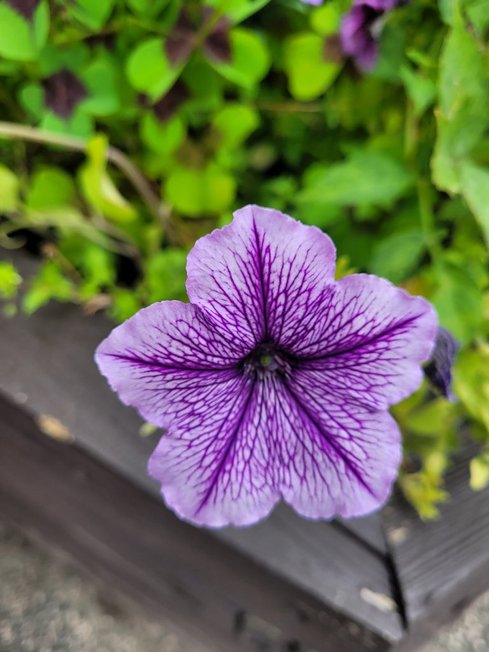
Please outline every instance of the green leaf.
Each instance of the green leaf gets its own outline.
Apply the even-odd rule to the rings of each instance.
[[[476,30],[480,36],[483,36],[485,31],[489,25],[489,3],[485,0],[471,0],[465,9],[469,19],[470,23]]]
[[[440,280],[438,288],[431,298],[437,310],[441,324],[447,328],[456,338],[465,344],[470,343],[477,335],[483,319],[483,298],[481,289],[468,270],[463,267],[445,263],[439,276]]]
[[[447,436],[447,431],[455,431],[456,419],[454,404],[443,398],[438,398],[428,402],[409,412],[405,420],[405,424],[409,432],[425,437],[431,437],[441,442]]]
[[[399,484],[406,498],[415,508],[420,516],[424,520],[432,520],[437,518],[439,514],[438,504],[445,502],[449,499],[449,494],[441,488],[441,480],[438,478],[434,478],[424,471],[402,474],[399,478]]]
[[[116,281],[116,270],[114,256],[112,253],[92,243],[83,243],[83,245],[77,247],[78,255],[76,260],[78,267],[82,270],[84,277],[84,281],[80,290],[81,298],[88,299],[102,291],[112,287]]]
[[[166,183],[166,198],[181,214],[193,217],[199,217],[218,214],[229,208],[235,198],[236,186],[233,178],[213,164],[204,169],[177,168],[170,173]]]
[[[28,314],[32,314],[51,300],[64,301],[70,301],[75,299],[75,291],[72,283],[64,276],[62,271],[58,264],[54,261],[46,261],[40,268],[37,274],[30,283],[28,290],[23,298],[22,305],[24,311]]]
[[[147,260],[145,271],[145,284],[147,292],[146,296],[148,303],[152,303],[165,300],[186,300],[185,286],[186,272],[186,263],[187,253],[182,249],[172,248],[168,248],[158,252]]]
[[[458,13],[445,43],[440,62],[440,72],[438,86],[439,105],[437,113],[438,134],[432,164],[434,182],[440,189],[455,192],[460,191],[460,166],[478,143],[489,123],[489,113],[487,109],[489,101],[487,68],[483,52],[472,33],[467,29]]]
[[[48,42],[40,54],[38,64],[43,77],[47,77],[54,74],[64,68],[69,70],[78,76],[79,72],[83,66],[87,65],[91,57],[89,48],[82,42],[71,45],[67,48],[59,47],[52,42]]]
[[[271,61],[269,52],[260,36],[253,31],[242,28],[236,28],[230,31],[232,58],[231,62],[221,62],[213,61],[209,63],[224,77],[230,81],[246,88],[251,88],[256,84],[265,76],[269,69]]]
[[[14,265],[10,262],[0,261],[0,298],[5,299],[13,299],[16,295],[19,287],[22,282],[22,278],[17,271]]]
[[[182,120],[178,115],[165,122],[161,123],[152,113],[146,113],[143,117],[141,123],[141,137],[145,145],[151,150],[163,155],[171,154],[174,151],[185,141],[186,129]]]
[[[487,244],[489,247],[489,171],[474,164],[467,162],[461,166],[461,191],[470,208],[477,220],[480,226]]]
[[[219,10],[219,12],[225,14],[228,19],[234,24],[242,22],[265,7],[272,0],[208,0],[207,5],[212,6]]]
[[[321,95],[326,91],[336,78],[340,69],[340,64],[326,60],[324,52],[324,38],[315,34],[307,33],[301,33],[290,37],[284,42],[284,68],[288,78],[288,84],[290,92],[296,99],[303,101],[313,100]]]
[[[284,211],[289,204],[294,198],[297,191],[298,184],[296,178],[292,176],[277,176],[262,184],[259,190],[259,200],[260,204],[279,210]],[[303,215],[301,214],[302,221],[304,221]]]
[[[409,67],[405,66],[401,70],[401,77],[404,83],[408,95],[412,102],[414,107],[414,111],[417,116],[421,116],[434,102],[436,97],[436,87],[433,80],[413,71]]]
[[[489,349],[485,346],[477,349],[462,351],[459,355],[454,370],[454,392],[463,404],[471,416],[483,424],[489,435]]]
[[[32,175],[26,197],[26,203],[27,207],[35,210],[43,211],[49,209],[67,206],[73,201],[75,194],[75,189],[73,181],[70,175],[58,168],[52,167],[46,167],[38,170]]]
[[[441,16],[443,20],[446,24],[451,25],[454,19],[456,12],[458,6],[459,0],[438,0],[439,9]]]
[[[339,205],[324,203],[315,200],[302,202],[300,193],[294,197],[298,204],[297,210],[300,215],[301,221],[307,224],[319,227],[327,231],[331,226],[336,223],[344,217],[344,210]]]
[[[35,12],[31,23],[25,19],[17,12],[5,3],[0,3],[0,56],[19,61],[34,61],[45,43],[49,32],[49,11],[47,1],[43,0],[38,6]]]
[[[132,290],[118,287],[111,292],[112,304],[109,309],[109,314],[117,323],[121,323],[133,316],[142,307],[142,303],[136,293]]]
[[[19,93],[19,100],[22,107],[25,111],[37,121],[40,119],[44,110],[44,93],[40,84],[29,83],[22,87]]]
[[[75,208],[68,206],[49,209],[42,211],[27,208],[24,216],[26,221],[31,228],[44,231],[49,228],[57,229],[62,234],[77,234],[93,242],[102,246],[109,246],[109,239],[106,235]]]
[[[92,62],[80,76],[89,92],[89,97],[83,101],[83,109],[92,115],[97,116],[109,116],[118,112],[121,107],[121,103],[118,86],[118,77],[119,73],[118,68],[114,60],[107,53],[103,53]]]
[[[139,44],[131,53],[127,62],[126,70],[127,76],[133,88],[148,95],[154,100],[159,99],[173,84],[179,76],[183,68],[183,65],[172,67],[166,55],[164,48],[164,42],[159,38],[151,38]]]
[[[388,21],[382,31],[378,61],[370,74],[379,79],[396,83],[400,81],[400,74],[405,62],[405,30],[401,27]]]
[[[417,229],[412,229],[391,235],[383,239],[376,247],[373,253],[370,265],[370,271],[374,274],[387,278],[393,282],[398,283],[406,279],[411,273],[415,271],[418,265],[425,248],[425,240],[423,232]]]
[[[169,0],[126,0],[127,6],[135,13],[147,17],[153,17],[158,15],[164,7],[165,7],[169,4]]]
[[[227,103],[214,117],[213,122],[214,127],[220,135],[220,146],[223,148],[235,148],[240,146],[248,137],[253,131],[257,129],[260,123],[260,119],[257,111],[249,106],[231,103]]]
[[[86,199],[93,208],[109,219],[119,222],[133,221],[137,216],[135,209],[119,192],[106,170],[106,160],[108,143],[106,137],[102,135],[98,135],[90,141],[87,147],[88,162],[80,168],[79,177],[83,193]]]
[[[75,0],[75,3],[68,3],[68,10],[73,17],[92,30],[100,29],[104,25],[112,11],[116,0]]]
[[[86,138],[92,136],[93,130],[93,123],[90,117],[82,111],[81,105],[68,121],[56,115],[50,111],[44,112],[39,126],[41,130],[53,133],[59,133],[63,135],[72,135],[82,138]]]
[[[315,32],[323,36],[333,35],[337,34],[340,26],[341,18],[341,13],[336,3],[331,1],[315,9],[311,13],[311,25]]]
[[[194,119],[197,118],[206,125],[208,121],[207,113],[216,111],[223,104],[222,89],[225,81],[214,68],[210,66],[207,60],[200,56],[197,56],[189,60],[182,74],[182,78],[185,84],[188,88],[191,96],[187,101],[187,106],[190,110]]]
[[[479,491],[485,489],[489,484],[489,451],[485,451],[470,461],[470,486],[475,491]]]
[[[13,212],[18,208],[19,202],[19,192],[20,184],[16,175],[4,165],[0,164],[0,212]]]
[[[414,180],[412,174],[398,161],[385,154],[367,150],[352,152],[350,157],[344,162],[329,166],[317,166],[314,176],[299,195],[298,202],[303,203],[314,202],[344,206],[354,206],[371,205],[383,207],[387,207],[404,195],[413,186]]]
[[[144,438],[149,437],[153,435],[159,430],[158,426],[156,426],[148,422],[146,422],[140,427],[139,431],[139,435]]]

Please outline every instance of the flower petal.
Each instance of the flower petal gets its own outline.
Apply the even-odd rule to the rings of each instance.
[[[378,55],[378,48],[377,39],[372,28],[376,20],[385,12],[384,0],[369,0],[355,3],[351,10],[343,18],[340,33],[342,45],[344,53],[354,58],[355,62],[362,71],[369,71],[375,66]]]
[[[305,226],[280,212],[255,206],[248,206],[236,212],[234,220],[231,224],[200,239],[189,254],[187,268],[188,273],[187,290],[190,301],[203,309],[220,330],[252,347],[259,341],[270,337],[285,345],[297,329],[325,287],[333,281],[335,257],[335,248],[330,238],[314,227]]]
[[[404,398],[417,389],[422,380],[421,363],[429,358],[434,346],[438,328],[436,313],[430,303],[421,297],[414,297],[383,279],[363,274],[347,276],[339,281],[323,295],[322,317],[311,323],[311,327],[306,333],[304,329],[293,344],[292,351],[301,358],[297,375],[309,374],[311,380],[325,392],[339,396],[344,400],[376,409],[385,409]]]
[[[245,352],[242,348],[221,338],[208,324],[205,317],[197,307],[175,301],[165,301],[145,308],[114,330],[99,346],[96,353],[96,361],[102,373],[125,404],[136,407],[144,418],[159,427],[167,427],[171,421],[171,410],[183,405],[190,409],[194,393],[199,401],[211,385],[227,382],[236,375],[236,364]]]
[[[364,515],[380,507],[387,499],[396,476],[401,458],[400,432],[396,423],[389,413],[384,411],[371,411],[362,407],[345,404],[341,397],[325,396],[321,388],[303,378],[299,381],[295,378],[284,382],[284,399],[281,403],[284,420],[290,425],[284,429],[283,454],[289,460],[282,463],[282,475],[281,492],[285,500],[300,514],[307,517],[329,519],[335,516],[351,517]]]
[[[214,527],[229,525],[249,525],[268,515],[280,497],[275,480],[274,452],[277,448],[277,434],[272,427],[276,405],[266,384],[236,375],[225,382],[208,387],[204,395],[194,397],[194,402],[183,410],[174,409],[172,425],[167,434],[162,437],[149,462],[149,474],[161,483],[161,491],[166,503],[182,518],[196,524]]]
[[[379,507],[387,498],[396,475],[401,456],[400,435],[396,424],[388,412],[372,412],[364,408],[345,407],[340,399],[325,397],[321,391],[292,380],[283,383],[275,374],[259,381],[236,377],[209,389],[203,398],[175,417],[167,435],[162,437],[149,463],[149,474],[161,483],[161,491],[166,503],[183,519],[204,526],[249,525],[267,516],[281,497],[305,517],[330,519],[337,515],[348,517],[362,515]]]
[[[445,397],[452,401],[456,401],[452,389],[452,371],[457,353],[460,346],[457,341],[447,329],[440,327],[437,335],[435,347],[429,360],[424,370],[425,375],[433,387]]]

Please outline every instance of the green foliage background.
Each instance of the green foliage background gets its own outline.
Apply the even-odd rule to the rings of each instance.
[[[44,261],[23,299],[23,309],[30,314],[51,299],[80,302],[89,313],[104,307],[120,322],[151,301],[185,298],[185,255],[198,237],[230,220],[232,209],[251,202],[276,207],[330,233],[340,253],[339,275],[362,269],[385,277],[434,302],[442,322],[462,344],[455,375],[456,404],[431,395],[426,387],[394,410],[405,434],[406,459],[400,479],[402,489],[424,518],[436,516],[436,504],[444,499],[443,474],[457,445],[461,422],[469,421],[472,434],[481,442],[481,452],[471,465],[474,490],[489,483],[489,271],[489,74],[488,59],[489,1],[481,0],[415,0],[390,14],[382,29],[380,59],[374,71],[364,76],[338,54],[336,36],[349,0],[330,0],[316,9],[295,0],[187,0],[184,5],[196,22],[192,51],[178,63],[170,62],[165,46],[174,33],[183,0],[41,0],[30,24],[0,0],[0,225],[0,244],[8,248],[21,245],[27,231],[42,235]],[[69,69],[85,87],[86,95],[69,119],[62,119],[46,106],[44,82],[61,69]],[[230,61],[209,54],[202,45],[222,15],[230,22]],[[21,280],[11,263],[0,263],[0,291],[7,313],[15,310],[13,301]],[[186,87],[187,97],[172,114],[158,117],[158,107],[179,79]],[[28,135],[18,133],[17,125],[31,126]],[[202,4],[212,9],[202,17]]]

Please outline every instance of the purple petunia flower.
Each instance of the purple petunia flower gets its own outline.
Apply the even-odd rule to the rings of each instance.
[[[170,300],[149,306],[115,329],[96,351],[98,366],[123,402],[136,407],[145,419],[167,430],[150,459],[149,472],[160,484],[165,501],[181,518],[205,526],[248,525],[266,516],[281,499],[302,515],[313,519],[360,516],[384,504],[396,476],[401,456],[400,432],[387,408],[413,392],[422,380],[421,363],[430,357],[437,334],[437,318],[431,305],[424,298],[414,297],[385,280],[360,273],[334,281],[335,248],[330,238],[317,228],[304,225],[272,209],[249,206],[236,212],[233,223],[198,240],[189,255],[187,288],[190,304]]]
[[[405,4],[406,0],[356,0],[350,11],[343,17],[340,34],[344,52],[353,58],[360,69],[366,71],[370,70],[375,66],[378,55],[378,40],[382,25],[382,20],[385,14],[401,4]]]

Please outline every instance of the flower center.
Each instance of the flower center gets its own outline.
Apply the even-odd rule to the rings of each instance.
[[[287,375],[290,373],[292,360],[288,352],[280,348],[274,342],[266,341],[259,344],[241,361],[240,366],[244,374],[251,375],[258,377],[264,377],[268,375],[276,373],[282,375]]]

